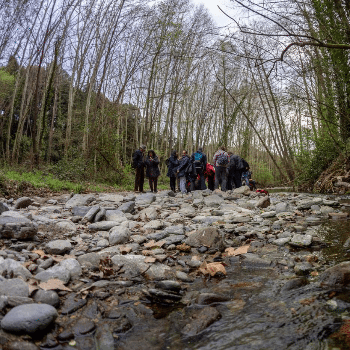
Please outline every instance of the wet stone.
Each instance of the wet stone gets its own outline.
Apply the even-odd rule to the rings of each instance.
[[[70,330],[65,330],[63,331],[59,334],[57,338],[58,338],[58,340],[62,341],[66,341],[74,338],[74,333]]]
[[[181,284],[178,282],[170,280],[163,280],[165,281],[160,281],[156,283],[156,288],[160,288],[159,289],[172,291],[177,293],[181,291]]]
[[[196,300],[197,304],[202,305],[209,305],[214,303],[218,303],[225,302],[230,300],[230,298],[225,296],[212,293],[201,293]]]
[[[6,343],[6,347],[4,347],[4,350],[39,350],[39,349],[35,344],[25,341],[15,341],[7,344]]]
[[[75,334],[79,335],[80,334],[86,334],[94,330],[95,328],[95,323],[91,320],[86,318],[82,318],[81,320],[80,318],[73,328]]]
[[[75,300],[76,296],[75,294],[70,294],[66,300],[65,301],[62,307],[61,314],[65,315],[70,314],[78,310],[87,304],[87,300],[86,299],[82,299],[78,297],[77,296],[77,300]]]
[[[111,327],[114,333],[118,334],[127,332],[128,330],[132,328],[132,324],[128,318],[124,315],[116,320],[115,319],[111,325]]]

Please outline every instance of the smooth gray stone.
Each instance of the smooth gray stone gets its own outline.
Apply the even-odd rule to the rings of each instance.
[[[154,220],[150,221],[143,226],[144,229],[148,229],[159,230],[163,228],[164,227],[164,223],[160,220]]]
[[[131,201],[124,203],[119,207],[118,206],[118,210],[122,211],[124,213],[130,213],[134,210],[135,206],[135,202],[134,201]]]
[[[87,195],[75,194],[73,197],[66,202],[65,207],[66,209],[70,209],[77,206],[86,206],[90,203],[95,200],[95,197],[91,195]]]
[[[168,234],[183,235],[185,230],[184,225],[180,224],[182,225],[170,226],[169,226],[164,229],[164,233],[165,232]]]
[[[68,283],[71,277],[70,271],[65,268],[64,266],[56,265],[55,266],[37,274],[36,274],[35,278],[43,282],[47,282],[49,279],[53,279],[55,278],[60,279],[64,284]]]
[[[136,206],[144,206],[152,204],[156,199],[156,197],[154,194],[150,193],[144,193],[146,194],[142,194],[137,197],[136,198],[135,202]]]
[[[6,345],[6,350],[39,350],[39,348],[34,344],[27,341],[15,341],[7,344]]]
[[[21,197],[16,200],[14,207],[15,209],[19,209],[26,208],[34,202],[31,198],[27,197]]]
[[[0,280],[0,295],[11,296],[29,297],[29,288],[27,284],[22,279],[18,278],[15,278],[7,280],[7,279]]]
[[[7,313],[1,322],[1,326],[5,331],[19,333],[34,333],[45,329],[56,319],[58,315],[56,310],[53,306],[46,304],[27,304],[25,305],[21,305],[14,308]]]
[[[186,244],[192,247],[197,248],[204,246],[212,248],[216,248],[221,251],[225,250],[224,240],[224,236],[217,228],[211,227],[200,229],[188,236],[188,237],[185,241]]]
[[[57,240],[49,242],[46,245],[46,252],[49,254],[60,255],[64,254],[68,252],[72,249],[72,246],[70,242],[66,240]]]
[[[259,268],[267,268],[271,266],[271,260],[262,258],[261,259],[258,255],[250,253],[247,253],[242,255],[242,260],[241,265],[244,267],[252,269]]]
[[[286,202],[280,202],[275,205],[275,210],[277,214],[279,213],[286,212],[290,212],[290,208],[288,203]]]
[[[6,203],[0,202],[0,216],[3,212],[8,211],[9,211],[9,209]]]
[[[143,273],[149,268],[148,264],[144,262],[145,258],[145,256],[141,255],[114,255],[111,259],[114,265],[118,267],[122,267],[122,271],[123,271],[127,274],[133,276],[138,275]]]
[[[151,266],[145,273],[146,278],[150,279],[151,280],[164,280],[170,277],[170,274],[172,270],[169,266],[163,264],[157,263],[156,263],[152,265]]]
[[[289,244],[298,247],[307,247],[311,245],[312,243],[312,236],[307,234],[303,235],[304,234],[295,234],[292,238]]]
[[[37,290],[34,296],[34,301],[37,303],[47,304],[51,305],[55,307],[58,307],[60,303],[60,299],[58,295],[55,291],[51,290],[47,290],[47,291],[39,289],[40,290]]]
[[[5,259],[1,262],[2,257],[1,259],[0,257],[0,276],[5,276],[7,275],[13,277],[20,277],[24,279],[25,280],[32,277],[32,274],[18,261],[14,260],[10,258]]]
[[[171,280],[165,280],[156,283],[156,288],[165,290],[169,290],[177,293],[181,291],[181,285],[179,282]]]
[[[319,280],[321,284],[321,287],[326,288],[330,288],[341,289],[348,288],[350,284],[349,274],[350,268],[350,261],[345,261],[341,263],[327,269],[319,276]]]
[[[184,235],[171,235],[165,238],[165,240],[167,245],[176,244],[176,243],[180,243],[185,240],[186,236]]]
[[[93,222],[95,215],[99,212],[100,208],[101,207],[97,206],[98,205],[90,207],[89,211],[86,213],[83,219],[86,222]]]
[[[12,307],[10,308],[15,307],[21,305],[28,304],[32,304],[34,300],[28,297],[12,296],[8,296],[8,306]]]
[[[106,213],[106,209],[104,208],[100,208],[100,209],[97,213],[94,218],[94,223],[99,222],[105,219]]]
[[[306,210],[304,209],[309,209],[314,205],[319,205],[323,203],[323,199],[321,198],[310,198],[302,200],[297,203],[297,209]]]
[[[62,261],[58,264],[68,270],[70,273],[72,279],[77,278],[81,276],[82,274],[82,269],[80,263],[75,259],[71,258]]]
[[[180,280],[184,282],[193,282],[193,279],[186,274],[185,272],[181,271],[176,271],[176,277]]]
[[[121,226],[117,226],[113,228],[112,228],[109,233],[109,241],[110,245],[121,244],[125,243],[129,240],[130,234],[129,228]]]
[[[72,208],[72,212],[73,216],[78,216],[83,217],[89,212],[90,208],[91,207],[85,206],[76,206]]]
[[[102,222],[97,222],[92,224],[88,226],[89,230],[96,231],[108,231],[112,228],[116,226],[120,225],[120,222],[112,221],[100,221]]]
[[[81,298],[76,300],[76,295],[73,293],[71,293],[64,302],[63,306],[62,307],[61,314],[66,315],[70,314],[78,310],[87,304],[87,300],[85,299],[81,299]]]
[[[88,268],[98,268],[99,266],[100,260],[101,258],[99,254],[95,253],[87,253],[89,254],[80,255],[77,259],[80,264]]]
[[[125,217],[125,213],[119,210],[106,210],[106,215],[105,213],[106,221],[110,221],[121,222],[127,221],[127,218]]]
[[[206,206],[211,207],[219,207],[224,201],[224,199],[220,196],[216,194],[212,194],[204,198],[204,202]]]
[[[38,230],[36,225],[26,218],[22,216],[7,216],[7,213],[10,213],[10,211],[5,211],[0,217],[0,238],[14,238],[20,240],[32,239],[36,234]]]

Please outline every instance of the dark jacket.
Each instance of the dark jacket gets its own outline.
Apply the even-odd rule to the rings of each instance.
[[[196,163],[195,160],[195,154],[198,153],[202,154],[202,158],[200,160],[200,165],[203,171],[204,170],[206,169],[207,159],[206,155],[202,152],[196,151],[198,152],[194,152],[191,157],[191,162],[195,164],[196,166],[196,168],[198,168],[197,164],[194,163]]]
[[[160,175],[160,171],[158,166],[159,164],[159,160],[157,156],[154,157],[152,161],[149,156],[147,156],[145,161],[146,169],[146,177],[157,177]]]
[[[168,168],[167,176],[170,177],[176,177],[176,172],[175,174],[174,169],[178,167],[179,165],[179,161],[175,155],[176,154],[172,154],[169,159]]]
[[[231,155],[230,157],[229,168],[230,172],[241,172],[245,169],[244,166],[243,159],[238,155]]]
[[[177,174],[178,177],[182,177],[186,176],[185,171],[187,167],[190,162],[190,159],[187,154],[180,159],[179,166],[175,170],[180,172]]]
[[[132,159],[133,157],[133,168],[143,168],[145,166],[144,161],[144,156],[140,149],[137,149],[134,153]]]

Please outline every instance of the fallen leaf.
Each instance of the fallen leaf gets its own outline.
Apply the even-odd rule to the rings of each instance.
[[[145,258],[144,262],[147,263],[153,263],[157,260],[156,259],[152,257],[149,257]]]
[[[51,256],[54,261],[56,262],[60,262],[67,259],[71,259],[73,258],[74,260],[75,256],[69,255],[67,255],[62,256],[56,255],[58,256],[54,255],[56,256]]]
[[[316,271],[312,271],[310,274],[313,276],[317,276],[320,274]]]
[[[43,282],[39,284],[39,286],[41,289],[48,290],[59,290],[72,291],[72,290],[66,287],[61,280],[57,279],[51,279],[46,282]]]
[[[34,250],[33,253],[35,253],[41,256],[42,257],[48,255],[42,250]]]
[[[245,245],[236,249],[231,247],[232,248],[228,248],[224,251],[227,253],[227,256],[235,256],[245,254],[247,253],[250,246],[251,245]]]
[[[34,291],[39,290],[39,287],[37,286],[28,284],[29,292],[30,297],[32,295]]]
[[[145,247],[150,248],[157,247],[161,247],[167,242],[163,241],[160,241],[156,242],[153,240],[152,240],[149,242],[144,244]]]

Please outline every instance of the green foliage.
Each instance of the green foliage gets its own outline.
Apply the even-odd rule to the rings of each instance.
[[[51,174],[45,174],[41,171],[29,172],[19,172],[10,170],[12,171],[6,171],[4,175],[7,179],[19,182],[19,187],[23,186],[28,183],[37,188],[48,188],[52,190],[57,192],[65,190],[72,191],[76,193],[80,193],[84,190],[84,186],[80,184],[73,183],[68,181],[63,181],[53,177]]]
[[[55,164],[51,167],[51,171],[55,176],[57,178],[61,180],[68,180],[73,181],[82,180],[86,180],[86,176],[87,162],[83,158],[79,157],[72,159],[62,159]]]
[[[321,132],[315,140],[313,140],[315,145],[314,149],[310,150],[305,149],[299,152],[296,156],[297,161],[299,169],[300,169],[299,174],[296,179],[296,185],[303,185],[309,183],[314,183],[325,169],[330,165],[332,161],[338,157],[340,151],[337,145],[327,132]]]
[[[265,163],[259,162],[259,164],[255,163],[250,164],[252,171],[253,169],[252,176],[253,180],[254,180],[260,185],[266,187],[264,186],[271,185],[275,185],[276,181],[272,172],[272,171]]]

